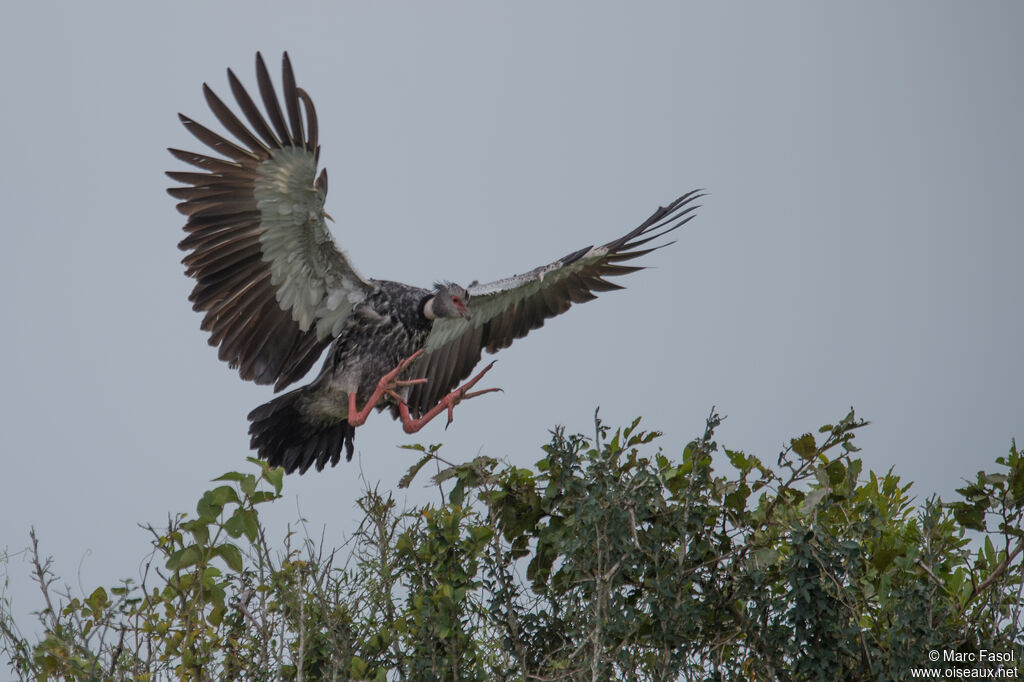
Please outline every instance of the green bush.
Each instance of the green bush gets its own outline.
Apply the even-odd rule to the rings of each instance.
[[[968,667],[978,672],[1014,673],[1024,651],[1021,631],[1024,459],[1014,443],[995,474],[980,473],[958,502],[913,504],[898,475],[863,473],[853,436],[866,424],[853,414],[797,438],[771,462],[717,445],[713,435],[721,420],[712,412],[704,434],[671,457],[655,446],[659,433],[642,431],[638,420],[614,432],[597,420],[594,436],[570,435],[558,427],[533,470],[510,466],[484,456],[456,465],[439,456],[439,446],[415,446],[422,456],[398,484],[406,487],[428,462],[436,462],[439,503],[401,512],[390,495],[368,489],[358,503],[365,517],[344,553],[289,534],[280,545],[268,542],[258,511],[281,497],[282,472],[252,459],[256,473],[229,472],[201,497],[194,514],[180,514],[162,531],[151,528],[154,555],[144,579],[80,596],[58,593],[48,560],[42,559],[33,533],[31,551],[43,601],[40,638],[30,639],[18,632],[6,601],[0,601],[0,641],[13,674],[24,679],[609,680],[902,680],[929,664],[929,651],[968,656],[983,650],[1014,655],[1013,662],[973,661]]]

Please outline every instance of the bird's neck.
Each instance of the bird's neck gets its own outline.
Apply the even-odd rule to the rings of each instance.
[[[423,316],[428,320],[432,321],[436,319],[436,314],[434,313],[433,306],[435,298],[435,295],[429,295],[421,302],[421,311]]]

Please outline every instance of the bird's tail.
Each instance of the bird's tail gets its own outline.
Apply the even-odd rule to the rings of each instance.
[[[300,388],[282,395],[254,409],[248,416],[250,423],[251,447],[272,466],[282,466],[288,474],[298,469],[300,475],[315,463],[317,470],[322,470],[328,462],[333,466],[339,462],[342,448],[346,448],[346,460],[351,460],[353,452],[354,427],[344,420],[327,424],[311,423],[299,406],[305,388]]]

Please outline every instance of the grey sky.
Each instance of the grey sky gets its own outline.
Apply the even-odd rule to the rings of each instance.
[[[461,405],[448,432],[440,420],[412,438],[387,416],[375,415],[356,433],[357,461],[317,474],[289,478],[273,523],[294,519],[296,506],[334,545],[353,526],[359,474],[390,489],[413,459],[398,444],[443,442],[446,456],[462,460],[481,453],[532,465],[556,422],[590,433],[595,405],[612,426],[642,415],[671,455],[699,431],[712,404],[728,417],[718,440],[771,460],[789,437],[842,417],[851,405],[874,424],[858,437],[866,467],[913,479],[917,496],[951,491],[1024,435],[1021,346],[1024,239],[1017,211],[1024,178],[1023,4],[1017,3],[599,3],[182,3],[157,7],[147,3],[4,3],[0,11],[0,61],[5,89],[0,121],[6,133],[0,183],[5,214],[5,266],[0,272],[6,389],[0,398],[4,473],[0,498],[0,548],[20,549],[34,524],[62,576],[91,588],[134,573],[149,544],[137,522],[162,522],[168,512],[189,511],[210,479],[230,469],[250,470],[245,414],[273,393],[242,381],[217,358],[186,299],[191,286],[179,265],[181,226],[162,171],[179,167],[164,147],[200,148],[176,120],[179,111],[212,125],[200,84],[227,95],[226,66],[252,86],[254,52],[262,49],[278,79],[281,50],[290,51],[298,81],[317,103],[335,237],[363,274],[426,286],[438,279],[486,281],[532,268],[577,248],[622,235],[660,205],[697,186],[710,190],[696,219],[617,291],[570,311],[501,353],[488,382],[506,391]],[[20,613],[39,607],[16,559],[10,592]],[[432,500],[432,492],[415,489],[408,501]]]

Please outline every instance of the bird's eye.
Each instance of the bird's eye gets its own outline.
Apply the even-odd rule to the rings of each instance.
[[[457,296],[452,296],[451,298],[452,302],[458,304],[459,302],[459,300]]]

